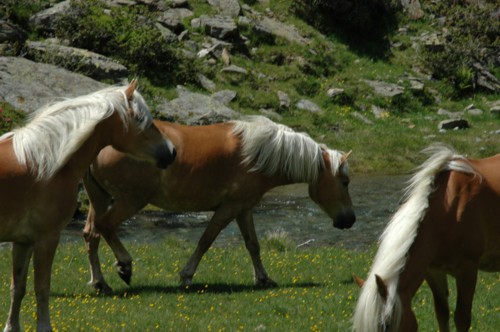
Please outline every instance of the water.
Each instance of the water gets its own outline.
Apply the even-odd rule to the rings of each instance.
[[[307,185],[293,185],[276,188],[265,195],[260,204],[254,210],[254,220],[259,239],[265,238],[270,233],[278,231],[284,231],[296,245],[322,246],[327,245],[340,245],[352,249],[362,249],[375,243],[390,217],[397,208],[407,177],[403,176],[360,176],[352,179],[350,189],[357,220],[350,230],[341,230],[334,228],[330,219],[308,196]],[[160,211],[141,212],[121,225],[119,229],[120,236],[123,240],[148,243],[154,241],[161,241],[168,236],[179,237],[191,242],[196,243],[204,230],[212,214],[211,212],[197,213],[173,213]],[[243,241],[238,228],[235,222],[231,222],[220,234],[214,244],[216,246],[241,245]],[[73,221],[64,232],[62,237],[63,241],[81,240],[83,221]]]

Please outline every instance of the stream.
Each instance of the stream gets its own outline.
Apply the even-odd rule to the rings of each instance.
[[[341,230],[334,228],[330,219],[308,196],[306,184],[290,185],[276,188],[266,194],[259,205],[254,210],[254,220],[259,240],[275,232],[286,232],[287,236],[297,245],[322,246],[339,245],[349,249],[363,249],[375,243],[391,216],[396,210],[408,177],[404,176],[358,176],[351,179],[350,192],[357,218],[356,222],[351,229]],[[195,244],[201,236],[212,214],[211,212],[195,213],[174,213],[162,211],[142,211],[122,224],[119,228],[120,237],[125,241],[144,242],[161,241],[169,236],[180,237]],[[243,245],[243,241],[236,222],[231,222],[219,235],[213,246]],[[78,220],[71,223],[63,233],[61,241],[82,241],[82,232],[84,221]]]

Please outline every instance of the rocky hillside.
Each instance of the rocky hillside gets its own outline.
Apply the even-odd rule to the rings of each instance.
[[[470,83],[475,89],[462,94],[456,92],[456,82],[440,79],[421,61],[422,53],[444,48],[450,34],[445,17],[436,17],[415,1],[401,1],[398,5],[398,25],[384,36],[383,52],[356,51],[355,45],[344,41],[333,33],[322,33],[299,17],[301,12],[293,6],[294,1],[252,0],[144,0],[37,1],[39,8],[24,1],[11,0],[1,7],[0,28],[0,106],[12,112],[20,111],[28,113],[54,98],[75,96],[99,89],[108,84],[122,83],[133,77],[139,77],[141,89],[158,118],[190,124],[202,124],[235,118],[243,114],[261,114],[305,131],[329,144],[336,144],[342,138],[351,148],[366,149],[369,139],[367,132],[381,124],[383,131],[402,122],[411,130],[423,116],[429,119],[415,137],[430,137],[427,142],[419,141],[415,149],[433,140],[440,130],[471,127],[476,122],[495,122],[485,127],[487,133],[478,138],[485,144],[484,153],[498,152],[500,107],[500,79],[489,63],[478,61],[471,64]],[[359,167],[366,171],[380,171],[378,166],[363,166]],[[498,45],[492,45],[494,53],[499,51]],[[428,131],[431,126],[436,128],[434,133]],[[0,131],[2,127],[2,116],[0,112]]]

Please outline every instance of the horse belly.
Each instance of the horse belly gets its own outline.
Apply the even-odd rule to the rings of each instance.
[[[32,226],[33,219],[30,215],[32,213],[25,213],[21,214],[17,213],[11,213],[7,215],[3,213],[0,216],[1,223],[0,232],[0,242],[10,242],[31,243],[35,241],[36,235]]]

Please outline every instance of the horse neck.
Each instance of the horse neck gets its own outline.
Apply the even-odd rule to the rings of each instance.
[[[93,133],[80,147],[77,151],[75,151],[66,164],[60,171],[65,173],[66,175],[71,174],[79,180],[85,173],[89,167],[89,166],[97,156],[100,151],[106,146],[111,144],[110,133],[116,130],[123,130],[120,128],[111,128],[111,122],[114,115],[105,119],[96,126]]]

